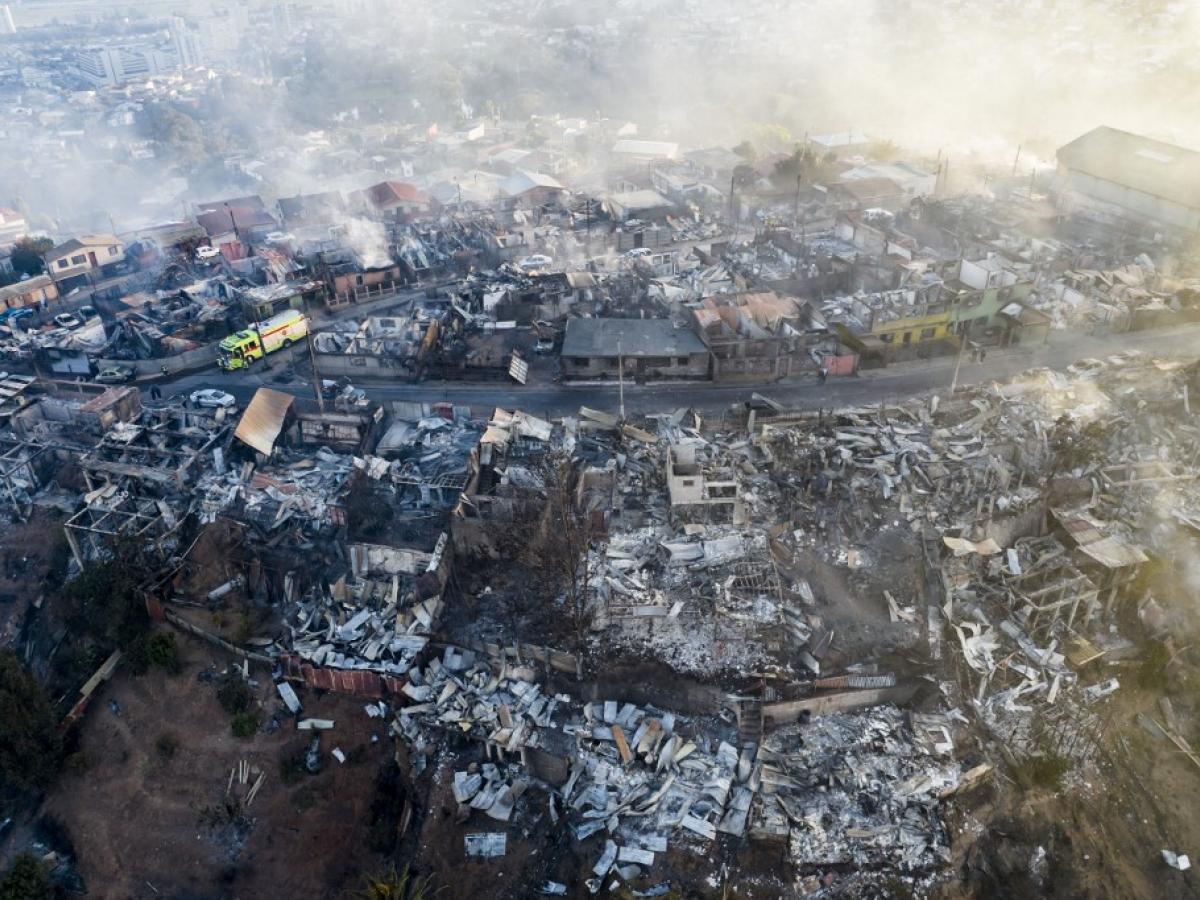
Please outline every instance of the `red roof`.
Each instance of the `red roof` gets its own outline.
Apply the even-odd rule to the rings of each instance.
[[[369,201],[376,207],[385,207],[402,203],[414,203],[423,204],[428,203],[428,196],[413,185],[408,183],[392,181],[384,181],[367,188],[365,192]]]

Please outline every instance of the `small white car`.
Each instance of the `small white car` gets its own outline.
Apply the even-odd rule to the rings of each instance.
[[[54,322],[61,327],[71,329],[78,328],[83,324],[79,318],[70,313],[62,313],[54,316]]]
[[[220,249],[209,246],[201,246],[196,249],[195,254],[196,260],[200,262],[208,262],[213,260],[220,256]]]
[[[264,241],[269,244],[287,243],[293,239],[293,237],[290,233],[278,231],[274,231],[265,235]]]
[[[232,408],[236,403],[236,399],[228,393],[215,389],[203,389],[192,392],[189,397],[191,403],[197,407],[220,408]]]
[[[637,247],[629,250],[624,253],[624,257],[632,259],[653,255],[654,251],[650,248],[646,247]]]
[[[553,259],[549,256],[538,254],[534,254],[521,259],[518,264],[522,269],[538,269],[547,267],[553,263]]]

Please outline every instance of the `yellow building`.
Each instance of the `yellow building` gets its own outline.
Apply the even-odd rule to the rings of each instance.
[[[882,343],[892,345],[907,345],[954,337],[951,321],[952,317],[952,310],[949,305],[939,304],[939,311],[930,311],[930,307],[917,308],[914,315],[892,318],[885,315],[876,316],[871,324],[870,334],[877,337]]]

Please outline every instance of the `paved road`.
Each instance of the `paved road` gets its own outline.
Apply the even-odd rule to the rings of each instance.
[[[625,386],[626,411],[632,414],[665,411],[686,405],[707,412],[722,411],[757,391],[790,407],[811,408],[869,404],[908,397],[933,390],[949,390],[957,358],[950,357],[906,363],[848,378],[831,379],[822,387],[812,376],[768,384],[679,383]],[[1113,335],[1052,335],[1049,344],[1035,348],[989,351],[985,363],[961,362],[959,385],[1006,379],[1021,371],[1040,365],[1059,370],[1084,357],[1102,358],[1126,349],[1140,349],[1158,356],[1180,355],[1192,358],[1200,357],[1200,324],[1169,330]],[[619,405],[618,385],[545,385],[431,383],[419,384],[370,380],[359,385],[376,401],[449,401],[463,405],[520,408],[537,414],[560,415],[576,411],[582,405],[615,413]],[[269,369],[258,368],[252,372],[226,373],[220,371],[184,376],[162,385],[165,394],[189,392],[201,387],[218,387],[235,395],[244,404],[258,387],[265,385],[301,396],[313,397],[312,382],[300,376],[282,384],[274,379],[289,367],[275,359]]]

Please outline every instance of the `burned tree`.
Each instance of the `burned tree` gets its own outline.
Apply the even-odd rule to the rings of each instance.
[[[572,642],[572,648],[581,658],[585,651],[585,637],[594,615],[588,586],[590,578],[589,549],[597,535],[590,515],[579,508],[576,498],[577,473],[567,459],[547,459],[543,470],[545,485],[545,505],[535,530],[524,547],[523,561],[548,591],[562,592],[567,614],[565,631]]]

